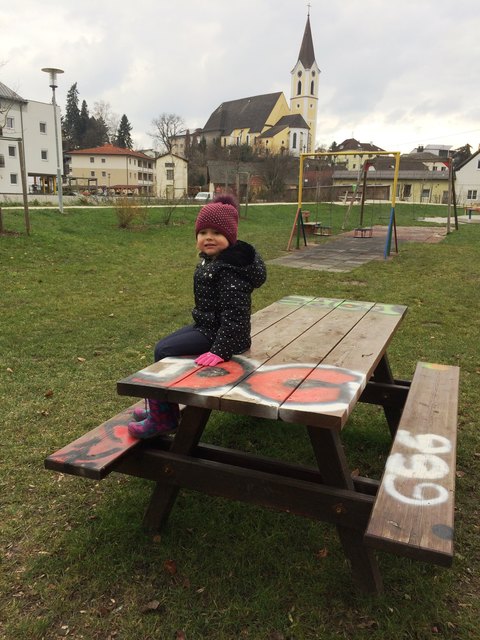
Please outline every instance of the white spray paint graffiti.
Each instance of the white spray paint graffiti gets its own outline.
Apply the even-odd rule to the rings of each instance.
[[[449,493],[447,489],[440,484],[432,481],[441,479],[449,474],[449,465],[438,454],[451,452],[451,443],[447,438],[434,434],[424,434],[412,435],[408,430],[398,430],[396,440],[400,444],[407,448],[419,452],[407,455],[400,453],[394,453],[389,456],[386,465],[386,472],[384,480],[384,486],[387,492],[393,497],[405,504],[424,506],[431,506],[443,503],[448,500]],[[412,496],[407,496],[396,489],[395,482],[396,478],[427,480],[427,482],[420,482],[413,487]]]

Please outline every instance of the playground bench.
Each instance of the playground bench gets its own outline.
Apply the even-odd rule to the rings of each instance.
[[[402,467],[398,447],[417,446],[420,451],[410,459],[416,474],[424,469],[428,481],[413,489],[413,499],[423,498],[420,514],[428,512],[427,502],[433,500],[429,492],[434,492],[431,469],[437,469],[437,476],[448,465],[447,483],[434,494],[442,497],[453,487],[455,450],[452,430],[456,413],[454,367],[422,365],[411,382],[393,378],[386,351],[407,310],[405,306],[299,296],[289,296],[252,315],[252,349],[216,367],[197,367],[192,358],[166,358],[117,382],[118,394],[161,399],[185,404],[177,434],[140,442],[130,437],[127,429],[135,404],[47,458],[45,468],[99,480],[113,471],[154,481],[155,487],[144,518],[145,528],[158,532],[165,524],[181,487],[270,508],[334,524],[357,586],[364,591],[380,592],[382,581],[372,546],[435,562],[449,551],[431,549],[437,541],[425,543],[425,527],[415,524],[407,493],[392,512],[392,486],[404,495],[399,483],[401,469],[408,469],[408,460]],[[317,467],[311,467],[203,443],[201,438],[212,410],[263,418],[262,431],[279,421],[305,425]],[[383,482],[352,474],[339,435],[358,401],[382,406],[394,443]],[[454,500],[441,502],[441,508],[450,507],[446,517],[431,521],[431,537],[450,538]],[[393,528],[423,533],[420,555],[417,538],[395,540],[390,532],[393,515],[398,526]],[[431,450],[443,459],[433,461]],[[446,438],[453,444],[447,453]]]
[[[459,387],[459,367],[420,362],[417,366],[385,469],[365,537],[367,543],[375,548],[416,559],[447,566],[451,564],[453,556],[453,531],[456,452],[457,411]]]

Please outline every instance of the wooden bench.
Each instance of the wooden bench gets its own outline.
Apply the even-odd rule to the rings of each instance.
[[[372,547],[415,559],[445,566],[451,566],[453,555],[453,537],[457,412],[459,385],[459,367],[418,362],[412,383],[386,466],[365,536],[365,543]]]
[[[144,401],[142,400],[125,409],[118,414],[46,458],[45,463],[45,468],[63,473],[99,480],[104,478],[115,469],[116,464],[128,453],[142,442],[130,436],[127,426],[129,422],[133,420],[133,412],[136,407],[144,407]]]

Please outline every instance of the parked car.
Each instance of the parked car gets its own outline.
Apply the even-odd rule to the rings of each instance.
[[[194,199],[195,201],[203,203],[207,203],[208,201],[212,199],[212,194],[209,192],[199,192],[195,195]]]

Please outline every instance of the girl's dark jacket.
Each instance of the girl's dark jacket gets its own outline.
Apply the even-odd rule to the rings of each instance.
[[[233,355],[247,350],[251,344],[250,328],[251,305],[251,294],[254,288],[260,287],[266,281],[266,268],[263,261],[252,245],[238,240],[234,245],[228,247],[217,256],[212,258],[202,253],[194,274],[194,287],[195,307],[192,312],[196,328],[212,341],[210,351],[226,361]]]

